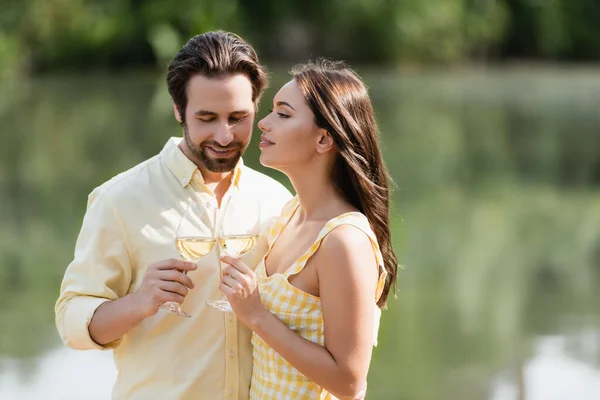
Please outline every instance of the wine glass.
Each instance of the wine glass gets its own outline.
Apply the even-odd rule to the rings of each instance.
[[[217,209],[211,202],[205,201],[199,202],[192,202],[186,210],[176,230],[175,243],[177,249],[181,257],[187,261],[195,262],[210,253],[215,245],[216,239],[214,233],[214,227]],[[172,302],[166,302],[163,306],[173,313],[180,316],[189,317],[191,316],[181,309],[180,303]]]
[[[225,206],[221,217],[217,235],[221,252],[232,257],[238,258],[249,252],[255,245],[258,239],[260,228],[260,204],[257,199],[239,196],[232,196],[227,202]],[[224,294],[221,299],[208,301],[207,304],[223,311],[227,312],[232,311],[231,305]],[[223,276],[223,269],[227,265],[221,262],[221,280]]]

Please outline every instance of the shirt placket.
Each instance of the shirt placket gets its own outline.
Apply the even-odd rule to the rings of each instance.
[[[238,366],[239,364],[237,344],[238,340],[237,335],[237,320],[235,317],[233,312],[223,312],[225,320],[226,363],[226,376],[225,383],[226,387],[227,399],[238,399],[239,393],[239,370]]]
[[[225,387],[227,400],[237,400],[239,397],[239,365],[237,325],[237,320],[232,312],[223,312],[225,328],[225,349],[226,353],[225,372]],[[221,206],[218,211],[217,216],[220,221],[224,207],[227,203],[230,197],[234,195],[235,189],[231,187],[221,200]],[[219,255],[221,249],[219,248]]]
[[[225,400],[237,400],[239,397],[239,366],[237,322],[233,312],[222,312],[225,328]],[[222,198],[221,205],[217,211],[216,219],[214,228],[216,235],[219,223],[225,205],[229,199],[234,194],[235,190],[232,186]],[[193,179],[194,186],[197,190],[210,195],[214,198],[216,204],[216,198],[213,192],[203,182]],[[220,259],[220,246],[218,249]]]

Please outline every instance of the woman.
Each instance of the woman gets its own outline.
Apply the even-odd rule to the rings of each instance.
[[[274,109],[258,125],[263,133],[260,144],[262,165],[285,172],[298,194],[285,208],[280,219],[271,227],[269,234],[269,251],[254,272],[238,259],[223,256],[226,267],[220,288],[227,296],[238,318],[253,330],[254,368],[250,397],[254,399],[280,398],[289,399],[329,399],[363,397],[373,346],[376,340],[380,311],[395,283],[397,262],[390,241],[388,175],[381,156],[372,106],[366,88],[358,76],[340,63],[322,62],[298,66],[292,71],[293,79],[281,88],[273,100]]]

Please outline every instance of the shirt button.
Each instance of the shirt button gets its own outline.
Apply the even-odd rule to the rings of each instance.
[[[232,387],[229,391],[229,395],[232,396],[234,395],[234,390]]]
[[[230,358],[233,358],[234,356],[234,351],[230,351]]]
[[[231,312],[230,312],[228,316],[229,320],[229,321],[233,321],[233,316]]]

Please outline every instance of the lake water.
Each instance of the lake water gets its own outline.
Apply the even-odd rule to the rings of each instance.
[[[403,267],[399,275],[399,292],[383,315],[380,336],[369,377],[369,399],[543,400],[600,399],[600,190],[600,69],[477,70],[413,72],[360,70],[369,85],[382,132],[383,153],[396,186],[392,214],[394,243]],[[70,260],[89,192],[110,177],[159,152],[168,137],[180,135],[161,76],[148,73],[118,75],[48,76],[28,81],[0,82],[0,325],[0,399],[108,399],[115,374],[110,352],[74,352],[62,346],[54,326],[53,308],[64,269]],[[244,162],[285,182],[280,174],[266,170],[257,164],[257,134]],[[275,73],[271,87],[277,88],[286,81],[285,74]],[[275,90],[266,93],[259,116],[264,114]]]

